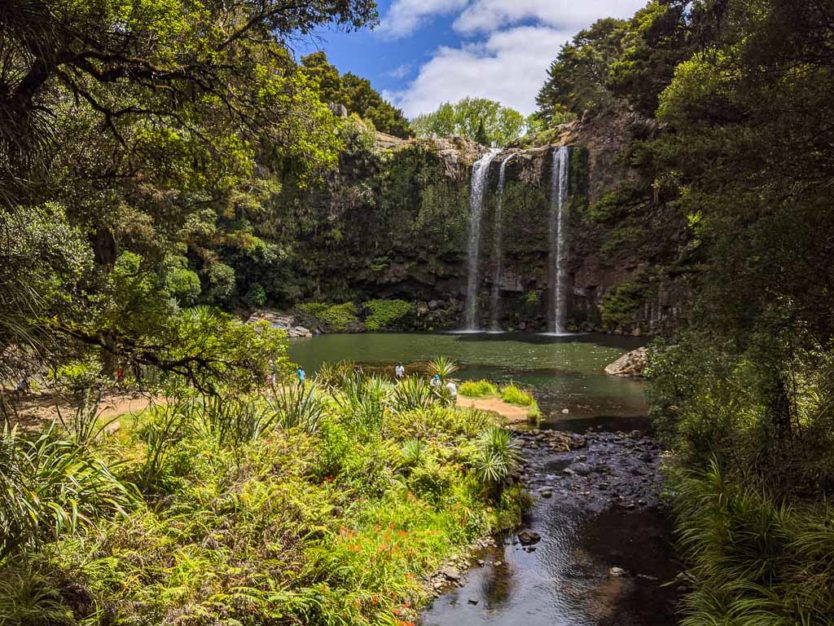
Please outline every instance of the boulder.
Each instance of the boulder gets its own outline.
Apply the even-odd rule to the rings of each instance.
[[[518,538],[520,543],[525,546],[531,545],[537,543],[541,540],[541,536],[536,532],[530,529],[526,529],[518,532]]]
[[[461,581],[461,574],[455,567],[447,566],[440,570],[440,574],[446,579],[453,582]]]
[[[629,377],[642,377],[646,368],[647,360],[647,351],[644,346],[622,356],[605,368],[605,373],[612,376]]]
[[[293,315],[276,311],[264,310],[260,310],[254,312],[248,319],[248,323],[253,323],[265,321],[275,328],[278,328],[285,331],[290,338],[294,338],[311,337],[313,333],[306,327],[299,325],[298,321]]]

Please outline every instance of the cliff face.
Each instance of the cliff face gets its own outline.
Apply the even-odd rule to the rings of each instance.
[[[340,301],[397,298],[417,303],[417,328],[452,328],[460,326],[466,288],[470,181],[473,164],[487,149],[465,140],[402,140],[378,134],[373,143],[355,146],[344,155],[339,173],[325,188],[305,199],[315,216],[315,230],[299,235],[300,257],[312,262],[295,270],[308,281],[296,300]],[[682,225],[653,203],[629,163],[631,140],[637,132],[646,132],[643,121],[630,113],[621,113],[566,127],[559,141],[571,146],[567,208],[568,238],[567,271],[568,329],[573,330],[603,330],[638,334],[655,332],[673,320],[686,293],[671,285],[657,269],[674,258],[685,237]],[[479,241],[478,324],[485,329],[495,320],[505,329],[545,330],[552,301],[551,206],[554,145],[504,151],[494,160],[487,175]],[[504,193],[498,196],[499,173],[506,160]],[[497,280],[499,298],[496,312],[493,297]]]

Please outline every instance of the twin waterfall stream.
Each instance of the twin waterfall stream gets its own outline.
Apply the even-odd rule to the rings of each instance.
[[[549,273],[548,288],[550,296],[548,319],[548,332],[557,335],[566,334],[568,276],[567,271],[568,249],[566,208],[569,198],[569,147],[563,146],[553,150],[550,195],[549,244]],[[491,165],[501,152],[497,149],[492,149],[473,165],[470,198],[470,215],[468,231],[468,268],[463,331],[477,332],[481,330],[479,322],[480,252],[482,218]],[[500,332],[500,296],[502,272],[503,229],[502,224],[503,195],[506,181],[506,167],[514,155],[510,154],[501,161],[498,181],[493,242],[494,272],[492,278],[490,298],[490,331]]]

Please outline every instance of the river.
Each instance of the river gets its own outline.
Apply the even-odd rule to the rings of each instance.
[[[597,335],[561,337],[509,333],[505,334],[399,334],[330,335],[292,342],[289,356],[312,373],[324,362],[346,360],[375,365],[422,362],[444,354],[460,363],[460,379],[513,380],[534,389],[545,418],[538,431],[520,432],[515,436],[525,453],[524,483],[537,498],[523,525],[542,536],[536,545],[523,547],[514,532],[497,538],[496,546],[474,556],[471,569],[459,583],[451,584],[424,613],[423,626],[529,626],[662,625],[675,623],[674,611],[677,595],[668,519],[660,497],[662,485],[657,471],[661,450],[649,436],[643,382],[605,376],[602,368],[625,352],[642,344],[638,339]],[[555,453],[543,443],[547,428],[581,434],[582,446],[570,452]]]

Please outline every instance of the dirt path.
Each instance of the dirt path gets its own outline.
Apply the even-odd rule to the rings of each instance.
[[[506,419],[508,423],[528,422],[528,408],[514,405],[505,402],[499,398],[471,398],[458,396],[457,401],[457,406],[463,408],[472,408],[480,410],[494,412],[499,414]]]
[[[56,393],[28,394],[21,398],[16,405],[17,423],[24,428],[46,421],[57,419],[60,412],[65,418],[70,418],[76,413],[69,398]],[[102,395],[98,416],[105,419],[123,415],[138,413],[148,408],[151,404],[153,399],[147,395],[136,393],[113,392]]]

